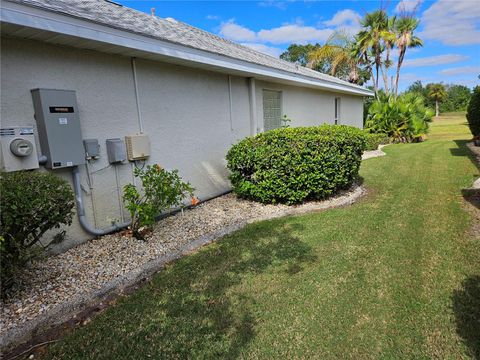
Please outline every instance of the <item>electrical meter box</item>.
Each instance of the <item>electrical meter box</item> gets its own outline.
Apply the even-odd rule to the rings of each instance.
[[[129,161],[142,160],[147,159],[150,155],[150,144],[149,137],[145,134],[137,134],[135,135],[130,135],[125,137],[126,146],[127,150],[127,156]]]
[[[65,90],[43,89],[31,89],[40,143],[42,150],[42,154],[47,157],[46,168],[55,169],[70,167],[83,164],[85,163],[85,154],[83,145],[75,91]]]
[[[106,139],[106,146],[107,150],[108,160],[110,164],[119,163],[120,163],[126,160],[125,145],[123,141],[119,138],[114,138],[110,139]]]
[[[16,127],[0,128],[0,169],[7,172],[23,170],[35,169],[39,167],[38,158],[35,142],[34,133],[34,128],[31,126],[14,126]]]

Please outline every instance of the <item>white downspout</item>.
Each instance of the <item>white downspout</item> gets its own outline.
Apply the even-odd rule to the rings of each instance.
[[[139,128],[140,133],[143,133],[143,125],[141,111],[139,100],[138,83],[137,79],[136,64],[136,58],[132,56],[131,61],[132,69],[134,85],[136,104],[137,112]]]
[[[233,105],[232,92],[232,88],[231,75],[228,75],[228,81],[229,99],[230,118],[230,123],[231,131],[234,131],[233,120]]]
[[[257,134],[258,130],[257,124],[256,109],[256,91],[255,78],[248,78],[249,92],[250,115],[250,135],[253,136]]]

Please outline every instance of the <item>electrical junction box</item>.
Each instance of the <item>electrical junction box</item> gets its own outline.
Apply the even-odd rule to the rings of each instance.
[[[149,137],[145,134],[137,134],[135,135],[130,135],[125,137],[126,146],[127,152],[127,157],[129,161],[142,160],[147,159],[150,155],[150,144]]]
[[[41,89],[31,90],[38,130],[39,140],[42,150],[42,154],[47,157],[46,167],[52,169],[71,167],[85,163],[85,152],[82,143],[82,138],[75,91],[65,90]]]
[[[33,128],[32,126],[14,126],[16,127],[0,128],[0,167],[2,171],[10,172],[14,171],[34,169],[39,168],[38,160]]]
[[[125,145],[123,141],[119,138],[114,138],[110,139],[106,139],[106,146],[107,150],[108,160],[110,164],[122,162],[126,160]]]
[[[99,144],[98,139],[84,139],[83,142],[85,150],[85,156],[87,160],[94,159],[98,159],[100,156],[100,146]]]

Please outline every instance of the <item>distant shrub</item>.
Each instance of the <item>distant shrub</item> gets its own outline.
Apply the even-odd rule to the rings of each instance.
[[[0,191],[1,195],[0,208],[0,252],[1,274],[1,287],[4,291],[13,284],[16,276],[26,264],[50,244],[42,242],[41,238],[47,231],[65,225],[70,225],[72,221],[75,199],[70,185],[64,180],[49,173],[29,172],[0,173]],[[63,238],[63,231],[53,238],[57,241]]]
[[[365,124],[365,128],[367,132],[385,134],[394,141],[399,142],[407,142],[416,141],[422,138],[428,131],[430,122],[432,121],[433,111],[425,107],[422,98],[417,96],[413,93],[407,93],[396,98],[393,96],[382,95],[371,104]]]
[[[377,150],[379,145],[386,144],[390,143],[389,142],[389,138],[386,134],[378,133],[379,134],[371,133],[365,133],[366,139],[366,150]]]
[[[476,86],[474,90],[471,97],[468,107],[467,112],[467,118],[470,129],[472,133],[475,137],[480,137],[480,86]]]
[[[363,131],[354,127],[344,126],[323,125],[316,127],[290,128],[281,128],[262,133],[254,137],[249,137],[232,146],[227,155],[228,168],[231,172],[230,178],[234,191],[238,196],[265,203],[280,203],[293,204],[312,199],[321,199],[333,194],[338,190],[348,188],[357,178],[361,160],[361,156],[365,148],[365,136]]]
[[[162,168],[158,165],[148,165],[145,169],[135,168],[134,175],[141,180],[143,189],[140,191],[132,184],[127,184],[124,188],[123,200],[132,217],[131,229],[134,237],[138,239],[143,239],[143,234],[139,231],[143,227],[149,227],[155,223],[156,218],[163,211],[171,207],[180,205],[183,199],[188,195],[192,197],[194,189],[187,183],[183,182],[179,175],[177,170],[169,171]]]

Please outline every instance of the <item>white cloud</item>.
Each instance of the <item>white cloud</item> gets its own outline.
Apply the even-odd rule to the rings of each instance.
[[[418,34],[423,39],[437,40],[447,45],[457,45],[480,44],[480,7],[477,1],[461,0],[455,1],[443,0],[439,0],[422,13],[421,21],[424,26],[424,30]]]
[[[258,3],[259,6],[264,7],[275,7],[281,10],[285,10],[287,8],[288,2],[292,2],[292,0],[285,1],[273,0],[265,0],[267,1],[262,1]]]
[[[302,43],[326,41],[333,31],[332,29],[320,29],[310,26],[305,26],[294,24],[292,25],[285,25],[275,28],[267,30],[263,29],[259,31],[257,35],[259,40],[263,42],[268,42],[273,44],[294,43]]]
[[[402,14],[415,12],[419,7],[423,0],[401,0],[394,9],[395,13]]]
[[[476,77],[480,74],[480,66],[464,66],[462,67],[456,67],[452,68],[444,69],[440,71],[440,74],[447,76],[454,76],[459,75],[470,74]]]
[[[255,32],[247,28],[237,24],[234,21],[234,19],[232,19],[227,22],[221,24],[220,33],[225,38],[235,41],[256,41],[256,36]]]
[[[345,9],[340,11],[339,11],[334,15],[332,19],[323,22],[325,25],[330,26],[343,26],[348,24],[353,25],[358,25],[360,21],[361,17],[360,14],[350,9]]]
[[[275,47],[268,46],[264,44],[256,43],[242,43],[241,45],[251,48],[256,51],[278,58],[279,56],[283,51],[282,49]]]
[[[439,55],[427,57],[412,59],[408,59],[404,61],[403,66],[406,67],[412,67],[431,66],[448,64],[463,61],[469,59],[469,57],[464,55],[456,54],[446,54],[442,55]]]
[[[244,26],[237,24],[233,18],[226,22],[220,24],[220,35],[231,40],[241,42],[249,42],[257,44],[263,43],[270,44],[308,43],[317,42],[325,42],[336,29],[342,29],[353,34],[361,28],[359,23],[361,16],[356,12],[350,9],[346,9],[336,13],[332,18],[319,24],[319,26],[310,26],[304,25],[301,19],[296,19],[294,23],[286,24],[270,29],[262,29],[256,32]]]
[[[214,15],[208,15],[207,14],[206,19],[211,20],[219,20],[220,18],[220,16]]]

